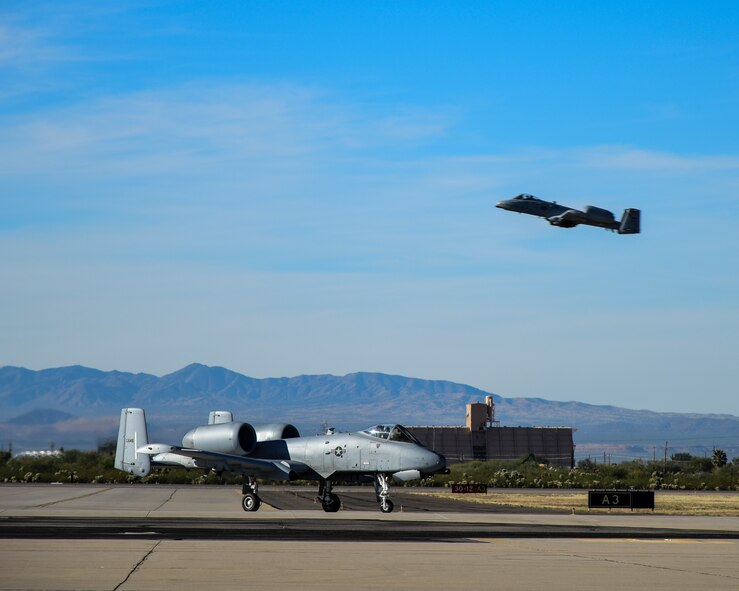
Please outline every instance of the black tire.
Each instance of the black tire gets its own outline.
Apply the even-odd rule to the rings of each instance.
[[[390,513],[394,510],[394,505],[392,501],[388,499],[386,499],[385,503],[380,503],[380,508],[383,513]]]
[[[243,510],[249,512],[253,512],[258,510],[261,504],[261,499],[255,494],[250,492],[243,495],[241,503]]]
[[[325,512],[338,512],[341,506],[341,502],[339,496],[333,493],[330,493],[327,500],[322,501],[322,507]]]

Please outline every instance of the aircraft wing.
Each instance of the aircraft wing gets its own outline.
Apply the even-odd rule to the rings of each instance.
[[[152,461],[156,463],[159,459],[162,464],[179,464],[186,467],[203,468],[213,467],[217,469],[242,473],[254,473],[266,478],[293,480],[300,474],[311,470],[305,463],[290,460],[264,459],[181,447],[165,444],[147,444],[137,449],[136,452],[152,456]]]

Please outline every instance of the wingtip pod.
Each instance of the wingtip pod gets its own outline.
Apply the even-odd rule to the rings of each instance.
[[[114,466],[117,469],[142,478],[151,472],[150,456],[140,452],[139,448],[148,444],[148,437],[146,421],[144,410],[139,408],[125,408],[121,410],[121,414]]]
[[[641,213],[640,209],[631,208],[624,210],[624,211],[618,231],[619,234],[637,234],[641,232],[640,221]]]

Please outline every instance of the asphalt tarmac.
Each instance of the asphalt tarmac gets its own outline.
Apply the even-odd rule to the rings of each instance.
[[[481,589],[495,586],[505,589],[621,589],[625,588],[678,589],[739,589],[739,518],[673,517],[642,512],[631,514],[567,514],[506,512],[471,503],[424,498],[406,491],[392,490],[397,512],[383,515],[377,508],[372,489],[336,488],[343,501],[342,512],[326,514],[314,500],[314,489],[263,488],[259,493],[267,504],[254,514],[241,510],[239,487],[207,487],[55,485],[0,485],[0,590],[53,589],[175,589],[182,591],[212,586],[222,589]]]

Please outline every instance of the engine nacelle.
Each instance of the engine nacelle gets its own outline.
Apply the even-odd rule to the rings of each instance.
[[[247,423],[229,422],[198,427],[187,432],[183,438],[182,447],[227,454],[246,455],[252,453],[257,443],[257,436],[254,428]]]
[[[589,217],[594,220],[598,222],[605,223],[611,223],[615,221],[614,215],[611,211],[600,208],[593,206],[589,205],[584,207],[584,213]]]
[[[266,424],[255,426],[254,428],[256,432],[257,441],[260,442],[277,440],[281,439],[296,438],[300,436],[296,427],[290,424]]]

